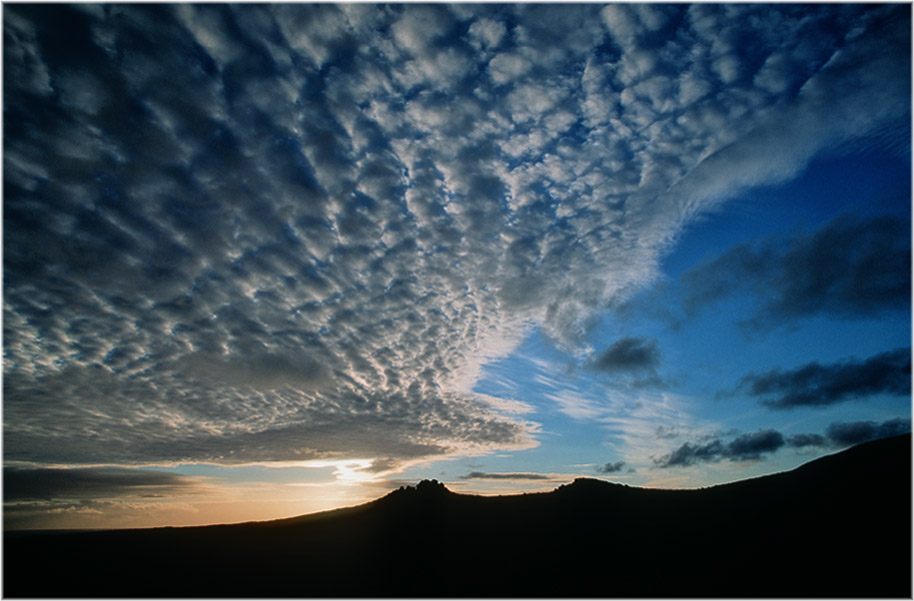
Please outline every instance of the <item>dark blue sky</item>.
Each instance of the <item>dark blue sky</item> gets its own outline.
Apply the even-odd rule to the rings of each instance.
[[[4,9],[4,459],[7,527],[187,523],[272,517],[356,502],[412,479],[434,476],[461,490],[485,492],[544,489],[583,474],[654,486],[699,486],[784,469],[849,444],[910,429],[910,70],[909,4],[341,5],[6,5]]]

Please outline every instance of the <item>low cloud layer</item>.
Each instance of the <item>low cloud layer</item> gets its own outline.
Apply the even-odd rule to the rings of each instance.
[[[533,473],[490,473],[474,471],[459,477],[460,479],[467,480],[548,480],[553,477],[545,474]]]
[[[201,479],[161,471],[112,468],[87,468],[61,469],[5,467],[3,471],[3,490],[4,502],[103,499],[127,497],[142,498],[155,498],[177,494],[191,494],[206,489]]]
[[[3,512],[4,528],[111,527],[112,523],[101,519],[104,515],[116,521],[129,516],[135,519],[143,519],[158,514],[167,514],[173,519],[180,514],[193,515],[198,511],[186,501],[206,501],[214,498],[216,487],[206,478],[194,477],[156,470],[103,467],[71,468],[33,468],[5,466],[3,470]],[[126,520],[120,525],[129,525],[130,521]]]
[[[716,462],[726,459],[733,461],[759,460],[765,455],[773,453],[785,447],[797,448],[814,447],[825,449],[850,446],[864,442],[912,432],[910,420],[896,418],[879,423],[871,421],[845,422],[835,422],[828,426],[824,434],[800,434],[785,436],[775,429],[767,429],[740,435],[727,442],[717,436],[694,442],[687,442],[669,453],[653,460],[656,466],[663,468],[685,467],[701,463]]]
[[[911,395],[911,348],[902,348],[876,355],[865,360],[850,359],[827,365],[814,362],[789,370],[775,369],[762,373],[749,374],[741,379],[736,391],[761,399],[762,404],[773,409],[788,409],[798,407],[822,407],[849,400],[864,400],[875,395]]]
[[[576,349],[604,308],[654,280],[659,260],[688,221],[745,188],[792,178],[817,152],[872,132],[902,140],[909,121],[909,11],[903,6],[815,5],[798,12],[788,6],[722,5],[254,5],[4,5],[4,459],[42,464],[227,463],[369,458],[391,469],[422,459],[535,445],[536,425],[472,392],[481,364],[507,353],[535,326],[562,348]],[[894,251],[894,238],[875,239],[868,230],[839,223],[835,236],[863,235],[873,249]],[[869,309],[871,302],[849,295],[834,310]],[[854,274],[870,265],[863,250]]]

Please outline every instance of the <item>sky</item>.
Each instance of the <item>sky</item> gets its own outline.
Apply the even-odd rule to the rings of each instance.
[[[437,478],[455,492],[493,494],[549,490],[579,477],[601,478],[635,486],[695,488],[781,471],[860,442],[911,431],[911,6],[907,4],[406,4],[129,4],[3,5],[3,495],[5,528],[86,528],[176,525],[270,519],[361,503],[425,478]]]

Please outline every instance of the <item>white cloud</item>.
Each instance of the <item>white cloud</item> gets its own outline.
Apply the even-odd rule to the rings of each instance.
[[[602,9],[601,15],[605,24],[615,39],[624,44],[629,44],[640,30],[640,23],[631,6],[624,4],[610,4]]]
[[[339,43],[349,30],[349,22],[343,9],[330,5],[317,10],[313,7],[284,5],[280,4],[275,7],[275,22],[282,32],[290,48],[299,52],[309,59],[318,68],[322,67],[332,56],[334,44]],[[247,14],[242,19],[247,20]]]
[[[488,70],[493,81],[497,84],[504,84],[512,81],[520,77],[529,71],[533,65],[531,61],[521,55],[514,53],[503,53],[495,56],[488,64]]]
[[[494,48],[499,45],[506,32],[505,26],[500,22],[486,18],[482,18],[472,23],[468,32],[476,45],[483,48]]]
[[[523,399],[484,397],[471,392],[485,362],[509,354],[534,327],[573,353],[604,307],[653,280],[662,254],[688,220],[741,188],[788,178],[828,144],[867,133],[907,108],[907,56],[884,51],[906,41],[891,6],[873,11],[861,34],[842,40],[856,15],[821,7],[799,21],[781,9],[762,19],[755,7],[694,8],[676,29],[666,7],[510,6],[504,19],[487,7],[400,6],[153,7],[138,5],[91,13],[73,31],[93,52],[66,58],[51,53],[32,22],[47,17],[8,6],[3,23],[13,43],[6,59],[12,83],[6,91],[4,367],[5,450],[8,458],[41,462],[322,461],[372,460],[391,467],[436,457],[530,446],[538,430]],[[759,18],[756,75],[743,60],[721,81],[713,71],[732,50],[709,33],[721,25],[732,42],[750,13]],[[797,30],[828,20],[820,50],[786,47],[772,29],[787,22]],[[554,398],[571,415],[602,420],[606,407],[573,393]],[[789,86],[777,77],[778,53],[798,57]],[[611,39],[622,40],[621,56],[604,51]]]
[[[191,33],[195,39],[212,57],[219,64],[224,67],[240,55],[241,49],[236,42],[227,31],[223,21],[222,15],[208,7],[185,4],[176,6],[175,9],[177,17]]]
[[[408,50],[415,55],[423,54],[432,41],[445,32],[449,24],[449,19],[446,7],[436,6],[420,6],[403,12],[402,16],[393,24],[391,28],[395,41],[402,47]]]
[[[720,77],[724,84],[732,84],[740,77],[742,70],[742,65],[738,57],[732,54],[724,54],[715,60],[712,65],[713,69]]]
[[[42,58],[34,26],[26,18],[14,13],[4,14],[4,34],[9,37],[4,43],[4,54],[9,60],[7,71],[12,78],[12,87],[22,89],[26,92],[40,96],[50,95],[54,90],[48,70]]]
[[[507,97],[507,107],[514,116],[515,122],[523,122],[529,120],[536,120],[556,106],[565,94],[563,90],[556,87],[542,85],[524,84],[515,88]]]

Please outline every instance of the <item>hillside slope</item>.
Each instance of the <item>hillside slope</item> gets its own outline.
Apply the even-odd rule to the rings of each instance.
[[[678,491],[643,489],[583,478],[551,492],[503,497],[483,497],[455,494],[433,481],[400,490],[358,507],[277,521],[221,526],[76,533],[5,533],[3,594],[7,597],[160,597],[334,597],[422,596],[596,597],[911,597],[911,436],[869,442],[787,472],[700,490]]]

